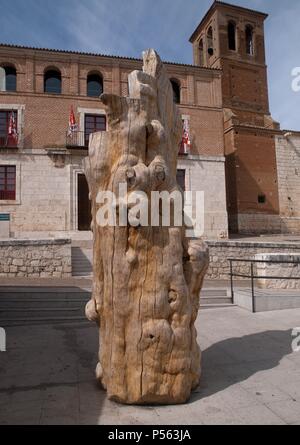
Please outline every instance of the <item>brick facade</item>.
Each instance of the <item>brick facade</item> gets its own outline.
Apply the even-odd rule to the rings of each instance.
[[[87,154],[87,150],[67,148],[66,135],[71,107],[73,107],[79,130],[84,131],[84,114],[105,114],[105,110],[97,98],[87,97],[87,78],[90,72],[102,74],[104,92],[128,95],[128,74],[134,70],[142,67],[142,60],[16,47],[0,45],[0,65],[12,64],[16,69],[17,77],[17,92],[0,92],[0,110],[18,110],[19,134],[19,149],[0,148],[0,165],[18,165],[18,181],[19,185],[16,202],[0,202],[0,212],[10,213],[10,236],[18,238],[22,237],[67,235],[78,230],[78,189],[77,177],[82,171],[82,160]],[[215,238],[225,238],[228,234],[228,227],[225,194],[225,168],[223,130],[223,114],[220,70],[216,70],[188,65],[166,64],[170,79],[176,79],[180,84],[180,108],[182,115],[189,120],[190,127],[191,149],[189,154],[179,158],[179,168],[186,170],[186,189],[204,191],[209,197],[206,201],[206,235]],[[60,70],[62,83],[61,95],[44,93],[44,74],[49,69]],[[216,191],[215,199],[211,196],[211,189]]]

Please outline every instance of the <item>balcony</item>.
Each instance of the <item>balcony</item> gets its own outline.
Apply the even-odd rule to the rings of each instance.
[[[0,148],[18,148],[18,143],[19,139],[18,134],[16,136],[12,136],[7,134],[0,133]]]
[[[189,148],[187,144],[184,144],[183,141],[180,145],[179,151],[178,155],[181,156],[188,156],[189,154]]]
[[[85,132],[81,131],[75,131],[70,134],[68,131],[66,134],[66,147],[72,149],[87,149],[88,147],[89,141],[89,137]]]

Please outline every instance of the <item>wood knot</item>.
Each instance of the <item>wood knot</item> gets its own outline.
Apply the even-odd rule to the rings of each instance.
[[[178,297],[178,294],[174,291],[170,291],[169,293],[168,300],[169,304],[172,304],[176,302]]]
[[[154,130],[154,128],[152,124],[150,123],[151,124],[147,124],[146,127],[147,136],[149,136],[153,134]]]
[[[155,178],[156,178],[158,182],[164,182],[166,178],[166,173],[164,167],[159,165],[156,165],[154,171]]]
[[[128,169],[126,172],[126,179],[129,186],[132,187],[135,185],[136,181],[136,173],[134,169]]]
[[[129,264],[134,265],[137,259],[137,255],[135,251],[133,250],[135,249],[130,248],[129,249],[126,253],[126,259]]]

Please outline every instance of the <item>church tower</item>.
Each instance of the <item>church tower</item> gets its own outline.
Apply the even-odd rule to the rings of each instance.
[[[280,125],[273,121],[269,109],[268,87],[265,48],[264,23],[268,16],[264,13],[218,1],[215,1],[191,37],[195,65],[222,70],[222,91],[224,115],[224,136],[225,142],[227,203],[229,218],[229,225],[231,232],[248,233],[280,232],[278,185],[276,159],[275,137]]]

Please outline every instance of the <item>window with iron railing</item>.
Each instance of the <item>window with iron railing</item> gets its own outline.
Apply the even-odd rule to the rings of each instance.
[[[4,165],[0,165],[0,201],[3,200],[12,200],[12,201],[16,200],[16,166]]]
[[[90,134],[101,131],[106,131],[106,115],[90,114],[85,114],[84,121],[84,131],[80,131],[76,130],[72,131],[68,130],[66,137],[66,146],[73,149],[84,148],[88,148],[89,142],[89,138]]]
[[[5,110],[0,110],[0,147],[17,147],[18,145],[18,134],[13,132],[14,131],[9,131],[11,116],[13,112],[14,120],[14,125],[16,129],[18,124],[17,122],[18,116],[18,115],[17,111]]]

